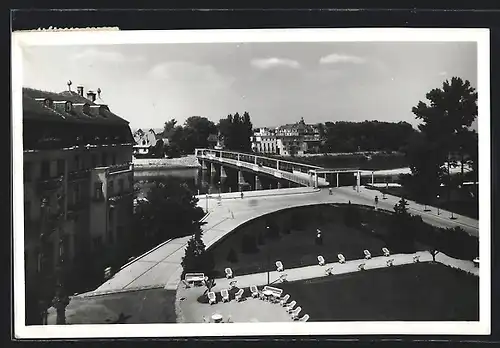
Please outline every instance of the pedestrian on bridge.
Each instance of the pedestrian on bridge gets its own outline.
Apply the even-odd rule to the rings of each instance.
[[[241,191],[241,199],[243,199],[244,195],[243,191]]]
[[[379,200],[378,196],[376,194],[375,199],[375,210],[377,210],[377,208]]]

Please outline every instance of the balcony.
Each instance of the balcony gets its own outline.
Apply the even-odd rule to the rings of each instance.
[[[82,180],[86,180],[90,179],[90,170],[77,170],[79,171],[75,171],[68,173],[68,182],[72,182]]]
[[[124,163],[126,164],[121,164],[110,166],[108,168],[108,173],[109,175],[121,173],[127,171],[132,171],[133,169],[133,164],[131,163]]]
[[[63,182],[63,176],[56,176],[58,177],[46,178],[45,178],[38,180],[37,184],[37,188],[38,192],[41,192],[54,191],[58,189],[62,186]]]

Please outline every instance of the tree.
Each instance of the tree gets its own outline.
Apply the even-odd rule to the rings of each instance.
[[[452,160],[451,154],[454,152],[459,154],[463,162],[466,156],[466,152],[475,152],[474,146],[470,142],[474,137],[473,132],[471,135],[469,128],[477,117],[478,112],[477,101],[477,93],[468,80],[464,81],[458,77],[454,77],[449,81],[443,82],[442,88],[435,88],[425,95],[428,103],[420,101],[412,110],[418,120],[423,121],[418,127],[429,146],[434,152],[433,161],[420,163],[417,164],[413,163],[413,167],[422,171],[427,170],[421,168],[428,166],[435,167],[438,163],[441,167],[447,162],[448,182],[450,175],[450,168]],[[448,199],[450,195],[450,187],[448,184]],[[412,175],[415,175],[414,169],[412,167]],[[410,161],[415,160],[415,157],[410,159]]]
[[[172,133],[176,127],[177,123],[177,120],[173,119],[169,120],[170,121],[165,122],[163,136],[169,139]]]
[[[194,195],[189,189],[185,183],[178,179],[169,177],[155,180],[154,185],[147,194],[147,201],[142,201],[138,202],[134,216],[134,233],[137,244],[141,244],[145,248],[155,245],[171,238],[175,238],[183,236],[192,235],[200,230],[201,225],[200,220],[204,215],[203,209],[197,206],[198,199]]]
[[[182,259],[181,264],[183,268],[183,273],[196,272],[200,272],[209,273],[213,270],[208,263],[207,265],[207,253],[205,249],[205,245],[202,239],[202,234],[201,230],[196,231],[188,242],[185,251],[185,255]]]
[[[249,113],[245,111],[243,115],[243,122],[242,126],[243,128],[241,142],[241,147],[242,151],[246,152],[250,152],[251,150],[251,140],[250,140],[253,135],[253,126],[250,117]]]

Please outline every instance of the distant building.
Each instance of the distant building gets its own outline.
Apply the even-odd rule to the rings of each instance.
[[[130,230],[133,205],[133,169],[132,160],[133,138],[127,121],[113,113],[100,99],[100,89],[95,93],[89,90],[85,98],[83,87],[78,87],[78,93],[70,90],[60,93],[55,93],[27,88],[23,88],[24,218],[26,283],[33,287],[43,286],[37,279],[38,274],[53,274],[61,254],[65,254],[65,265],[68,270],[76,263],[92,265],[96,255],[105,256],[125,248],[130,239]],[[73,272],[76,277],[83,276]]]
[[[283,156],[302,155],[308,152],[318,152],[321,141],[318,126],[306,124],[303,119],[294,124],[288,124],[277,127],[274,129],[264,128],[256,129],[251,140],[252,144],[252,149],[254,152],[268,154],[275,154]]]
[[[133,155],[142,155],[146,156],[150,153],[150,148],[155,146],[158,138],[156,133],[152,128],[147,131],[143,131],[142,129],[138,129],[133,135],[135,143],[133,147]]]
[[[253,152],[268,154],[278,154],[277,142],[277,138],[274,129],[262,128],[254,130],[254,134],[251,140],[251,144]]]

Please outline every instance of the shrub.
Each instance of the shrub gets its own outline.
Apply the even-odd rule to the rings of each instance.
[[[360,223],[361,216],[360,215],[359,209],[350,203],[344,208],[344,224],[349,227],[355,227],[359,225]]]
[[[265,239],[263,234],[262,232],[260,233],[259,234],[257,238],[257,244],[260,245],[264,245],[265,243]]]
[[[242,239],[241,250],[241,252],[246,254],[255,253],[259,251],[259,250],[256,244],[256,240],[254,236],[252,235],[244,235]]]
[[[237,263],[238,261],[238,256],[236,252],[233,248],[231,248],[228,253],[227,258],[226,258],[228,262],[233,263]]]

